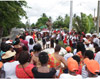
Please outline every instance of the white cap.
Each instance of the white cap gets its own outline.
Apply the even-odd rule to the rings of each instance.
[[[11,44],[12,43],[9,39],[7,42],[6,40],[6,44]]]

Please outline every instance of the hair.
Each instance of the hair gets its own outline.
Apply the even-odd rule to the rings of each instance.
[[[43,64],[47,64],[49,58],[47,53],[45,52],[41,52],[39,55],[39,60],[43,66]]]
[[[85,57],[88,57],[90,59],[94,59],[94,55],[93,51],[89,50],[86,50],[85,53]]]
[[[9,38],[5,39],[7,40],[11,39]]]
[[[96,47],[95,49],[96,53],[100,51],[100,47]]]
[[[11,57],[6,59],[2,59],[2,61],[3,63],[8,62],[14,59],[14,56]]]
[[[76,55],[72,56],[72,58],[78,62],[79,65],[80,61],[80,57]]]
[[[9,48],[12,48],[11,45],[3,43],[1,45],[1,50],[5,52],[11,49]]]
[[[84,45],[83,42],[77,42],[77,52],[81,51],[82,53],[83,56],[84,54],[84,53],[86,50]]]
[[[18,60],[21,65],[25,64],[25,63],[30,61],[30,56],[28,52],[26,51],[22,51],[19,55]]]
[[[7,40],[6,39],[6,38],[2,38],[2,42]]]
[[[23,51],[28,51],[28,49],[25,45],[21,47],[23,48]]]
[[[60,45],[56,45],[55,50],[55,52],[59,52],[61,50],[61,46]]]
[[[97,43],[93,43],[94,47],[94,48],[99,47]]]
[[[21,39],[25,40],[25,36],[20,36]]]
[[[31,45],[34,43],[32,38],[30,38],[29,43]]]
[[[38,52],[42,50],[42,48],[40,44],[36,44],[33,48],[33,50]]]
[[[18,45],[20,42],[19,38],[15,38],[15,42],[14,45]]]

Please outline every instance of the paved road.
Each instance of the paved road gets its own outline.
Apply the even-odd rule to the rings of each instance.
[[[0,38],[0,43],[2,39],[3,38],[11,38],[13,40],[16,38],[16,34],[17,36],[20,32],[20,30],[15,28],[13,28],[9,36],[8,36]]]

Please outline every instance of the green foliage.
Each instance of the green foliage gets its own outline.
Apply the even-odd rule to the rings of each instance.
[[[82,13],[81,12],[81,17],[75,15],[73,19],[73,25],[74,27],[77,31],[78,32],[80,33],[83,32],[87,33],[95,31],[93,30],[94,28],[94,24],[92,15],[87,16],[86,14]]]
[[[37,28],[39,28],[44,25],[45,25],[48,20],[48,18],[45,13],[43,13],[41,19],[40,17],[36,23]]]
[[[70,17],[66,14],[65,18],[60,17],[62,16],[57,16],[59,17],[55,20],[57,21],[54,21],[53,26],[53,28],[66,28],[66,30],[69,26]]]
[[[64,25],[68,28],[69,28],[70,17],[66,14],[64,21]]]
[[[17,25],[20,24],[21,17],[25,16],[27,19],[26,13],[22,7],[25,6],[23,7],[27,7],[27,3],[24,1],[0,1],[0,28],[1,26],[4,30],[3,31],[3,35],[5,35],[9,34],[9,33],[11,29],[11,28],[19,26]]]
[[[60,28],[64,26],[64,22],[62,17],[61,16],[57,16],[59,17],[55,20],[57,21],[54,21],[53,26],[53,28]]]

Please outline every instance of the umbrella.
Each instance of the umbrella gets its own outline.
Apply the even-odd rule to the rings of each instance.
[[[43,26],[41,26],[40,29],[47,28],[47,26],[45,25]]]

